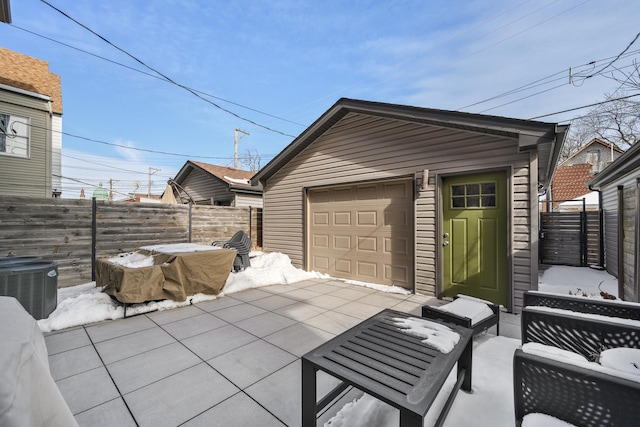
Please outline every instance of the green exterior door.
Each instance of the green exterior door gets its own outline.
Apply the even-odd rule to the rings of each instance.
[[[505,172],[450,177],[443,179],[443,233],[442,240],[444,259],[444,296],[453,296],[457,294],[464,294],[488,300],[507,306],[507,223],[506,178]]]

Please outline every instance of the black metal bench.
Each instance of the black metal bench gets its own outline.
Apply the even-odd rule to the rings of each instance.
[[[567,310],[584,313],[597,314],[606,316],[617,317],[636,320],[640,320],[640,304],[618,301],[588,298],[576,296],[552,294],[536,291],[526,291],[523,296],[523,306],[542,306]]]
[[[487,306],[493,311],[493,315],[486,318],[472,325],[472,319],[449,312],[443,310],[436,307],[426,305],[422,306],[422,317],[426,318],[439,320],[459,325],[473,330],[473,334],[476,335],[487,330],[487,329],[496,325],[496,335],[499,335],[500,306],[496,304],[486,302]],[[457,295],[455,299],[459,298]]]

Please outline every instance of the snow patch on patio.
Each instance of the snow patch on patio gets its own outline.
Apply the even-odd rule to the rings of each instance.
[[[220,295],[206,295],[201,293],[190,296],[183,302],[168,300],[131,305],[127,309],[127,316],[159,310],[171,309],[215,299],[248,289],[280,284],[290,284],[311,279],[331,279],[330,276],[316,272],[308,272],[294,267],[287,255],[279,253],[250,252],[251,266],[240,272],[230,274]],[[96,286],[96,282],[90,282],[85,284],[59,289],[57,308],[45,319],[38,320],[38,325],[44,333],[106,320],[113,320],[124,317],[124,307],[102,292],[102,288]],[[134,252],[122,254],[112,258],[115,262],[131,267],[146,266],[150,257]],[[355,285],[365,286],[386,292],[401,293],[410,293],[402,288],[351,281],[347,281]]]

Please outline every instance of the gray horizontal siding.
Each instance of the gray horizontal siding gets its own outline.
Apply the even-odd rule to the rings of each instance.
[[[429,168],[430,174],[429,185],[416,198],[416,291],[430,295],[435,295],[438,267],[437,231],[440,226],[436,215],[438,177],[443,174],[454,174],[508,167],[514,173],[511,178],[513,195],[512,212],[519,226],[513,234],[514,259],[523,260],[531,256],[531,236],[526,226],[531,224],[531,209],[529,201],[529,153],[518,153],[517,141],[506,138],[390,120],[350,113],[269,179],[264,196],[264,244],[266,250],[283,252],[289,256],[295,266],[304,268],[304,188],[410,176]],[[514,283],[519,290],[531,288],[531,268],[522,267]]]
[[[0,154],[0,194],[9,195],[21,195],[37,197],[51,197],[51,167],[50,163],[51,141],[46,131],[51,127],[47,108],[48,102],[34,98],[0,90],[0,112],[22,116],[30,119],[29,158],[16,157]]]
[[[618,202],[617,189],[614,185],[606,188],[602,192],[602,202],[604,234],[605,267],[607,272],[617,277],[618,273],[618,209],[617,204]]]
[[[259,196],[239,193],[235,193],[235,207],[249,207],[262,208],[263,204],[262,203],[262,197],[260,194]]]
[[[212,201],[227,201],[233,198],[232,194],[228,190],[228,186],[224,184],[209,174],[195,168],[186,178],[182,185],[195,202],[197,204],[213,204]]]

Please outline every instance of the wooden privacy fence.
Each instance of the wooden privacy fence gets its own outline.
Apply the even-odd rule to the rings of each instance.
[[[96,259],[136,250],[141,246],[189,242],[208,245],[214,241],[228,239],[237,231],[242,229],[251,236],[254,247],[262,247],[262,209],[246,207],[234,207],[179,205],[82,200],[0,196],[0,256],[39,256],[58,264],[58,286],[65,287],[92,281],[92,262]]]
[[[582,212],[541,212],[540,217],[540,239],[539,262],[545,264],[555,264],[573,266],[603,265],[601,232],[602,228],[602,211],[584,211]]]

